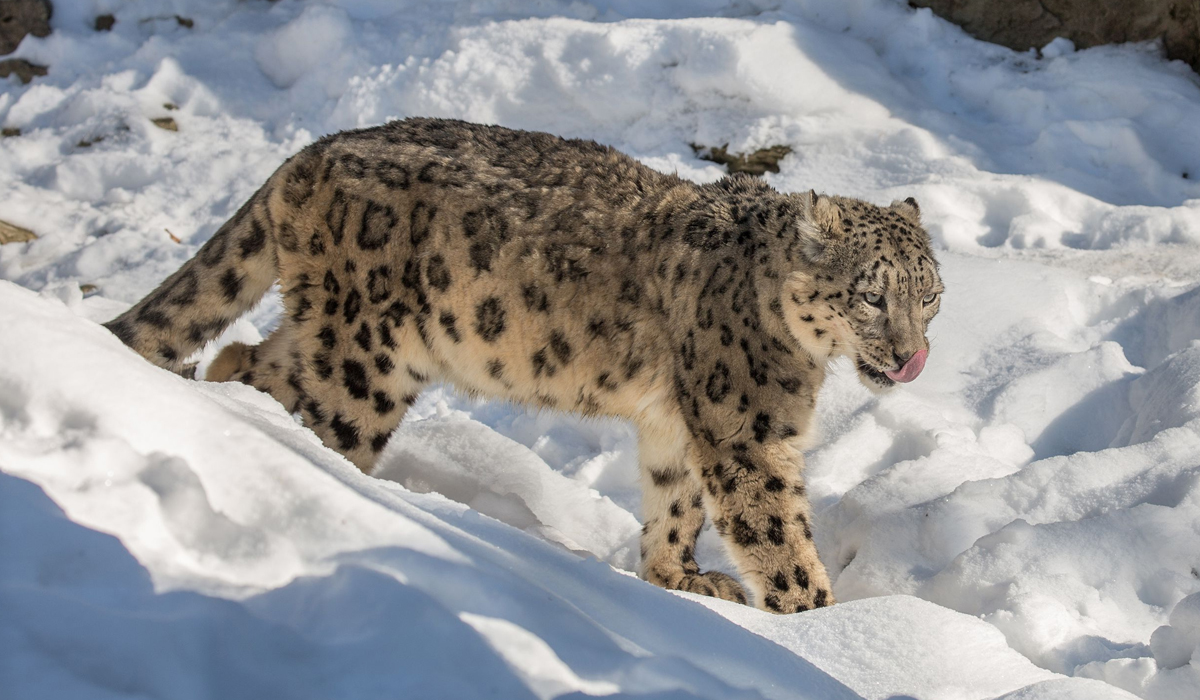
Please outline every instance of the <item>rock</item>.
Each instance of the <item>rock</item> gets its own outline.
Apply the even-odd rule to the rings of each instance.
[[[9,243],[33,241],[38,237],[31,231],[4,221],[0,219],[0,245]]]
[[[784,157],[792,152],[791,147],[784,145],[777,145],[762,149],[749,154],[737,153],[727,153],[728,144],[717,147],[707,147],[696,144],[689,144],[699,158],[724,165],[730,174],[741,172],[759,176],[768,171],[775,173],[779,172],[778,162]]]
[[[170,117],[162,117],[151,119],[151,122],[156,126],[162,129],[170,131],[178,131],[178,126],[175,120]]]
[[[0,78],[6,78],[14,74],[20,79],[23,84],[28,84],[35,76],[46,76],[48,71],[47,67],[31,63],[24,59],[5,59],[0,62]]]
[[[1006,2],[991,2],[987,0],[909,0],[910,5],[929,8],[938,15],[960,26],[974,37],[1021,51],[1045,46],[1058,37],[1066,38],[1082,49],[1097,45],[1162,39],[1168,58],[1182,60],[1200,73],[1200,3],[1195,0],[1010,0]]]
[[[24,37],[28,34],[38,37],[48,36],[51,31],[49,22],[52,12],[52,6],[48,0],[0,0],[0,55],[9,54],[16,50]]]
[[[116,23],[115,17],[111,14],[96,16],[94,27],[95,31],[110,31]]]

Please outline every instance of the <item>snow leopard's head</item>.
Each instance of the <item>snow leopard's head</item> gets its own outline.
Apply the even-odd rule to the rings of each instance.
[[[940,307],[943,286],[928,234],[921,225],[919,207],[913,198],[882,207],[851,198],[820,196],[810,193],[798,196],[806,214],[800,221],[804,263],[788,277],[782,299],[785,320],[792,334],[815,357],[849,356],[854,362],[863,384],[878,391],[915,379],[923,369],[930,348],[925,332]]]

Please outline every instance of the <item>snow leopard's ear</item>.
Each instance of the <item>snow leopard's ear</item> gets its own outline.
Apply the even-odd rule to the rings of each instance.
[[[897,200],[892,202],[890,208],[896,210],[919,224],[920,213],[920,209],[915,198],[909,197],[902,201]]]
[[[844,237],[845,231],[842,224],[843,214],[838,204],[829,197],[817,194],[813,189],[805,196],[806,204],[805,215],[800,223],[801,229],[800,234],[804,244],[804,254],[810,260],[819,264],[828,260],[831,246]]]

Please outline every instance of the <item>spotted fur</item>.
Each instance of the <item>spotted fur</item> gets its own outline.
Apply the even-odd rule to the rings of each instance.
[[[182,373],[186,359],[254,305],[275,281],[281,282],[285,312],[279,328],[256,348],[236,343],[224,349],[208,370],[208,379],[241,381],[268,392],[359,467],[368,471],[411,404],[428,382],[446,380],[472,393],[582,414],[622,416],[637,425],[644,496],[643,575],[657,585],[746,602],[777,612],[801,611],[834,603],[829,580],[815,549],[802,473],[802,453],[829,358],[849,355],[868,386],[888,388],[887,372],[927,345],[923,332],[937,310],[942,288],[931,248],[913,199],[883,207],[852,199],[777,192],[755,178],[735,176],[702,186],[658,173],[598,143],[446,120],[412,119],[323,138],[288,160],[191,261],[107,328],[157,365]],[[739,565],[742,580],[698,569],[694,543],[708,515]]]

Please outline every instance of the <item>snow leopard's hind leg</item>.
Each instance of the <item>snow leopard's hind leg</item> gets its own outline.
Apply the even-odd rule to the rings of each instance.
[[[252,346],[237,342],[224,347],[208,368],[204,379],[215,382],[236,381],[249,385],[269,394],[283,405],[291,414],[300,411],[305,394],[301,381],[302,374],[300,365],[302,358],[296,350],[296,325],[286,318],[260,345]]]

